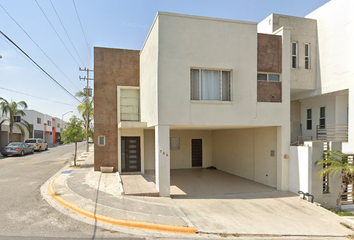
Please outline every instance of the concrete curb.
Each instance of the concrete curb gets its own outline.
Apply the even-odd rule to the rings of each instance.
[[[199,231],[196,228],[179,226],[167,225],[150,223],[119,219],[109,217],[94,213],[80,207],[62,198],[56,194],[53,188],[53,184],[56,179],[61,175],[59,173],[49,184],[47,189],[49,194],[52,198],[54,200],[61,205],[79,214],[92,219],[106,223],[115,225],[123,227],[145,230],[163,232],[182,234],[195,234]]]

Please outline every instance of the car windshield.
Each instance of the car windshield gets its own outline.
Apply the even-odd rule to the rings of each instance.
[[[21,145],[18,143],[10,143],[6,146],[11,146],[12,147]]]
[[[25,143],[36,143],[36,140],[26,140]]]

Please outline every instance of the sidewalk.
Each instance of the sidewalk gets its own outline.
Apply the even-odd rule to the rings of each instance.
[[[83,153],[79,158],[80,167],[66,167],[41,187],[42,196],[57,210],[79,220],[104,229],[145,236],[164,237],[203,238],[212,236],[216,237],[223,236],[231,237],[235,236],[254,237],[260,236],[264,237],[268,236],[277,238],[284,237],[296,237],[296,239],[309,239],[306,237],[311,235],[311,239],[343,239],[354,232],[339,223],[343,222],[351,226],[350,220],[338,217],[324,209],[302,200],[297,196],[284,192],[277,191],[258,193],[246,193],[234,195],[197,198],[174,198],[146,197],[121,195],[117,173],[102,173],[93,171],[94,158],[93,153],[93,144],[88,153]]]

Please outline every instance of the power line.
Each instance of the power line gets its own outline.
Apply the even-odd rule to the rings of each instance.
[[[81,21],[77,10],[76,5],[74,0],[72,0],[75,8],[76,12],[81,28],[83,34],[85,39],[86,43],[91,59],[92,61],[92,57],[88,42],[87,43],[87,39],[83,29]]]
[[[28,94],[24,93],[9,89],[1,87],[0,88],[1,89],[6,90],[12,92],[28,96],[44,100],[49,101],[56,103],[62,104],[70,106],[77,107],[77,106],[61,102],[48,99],[36,96],[35,96]]]
[[[7,14],[21,29],[31,40],[42,52],[53,64],[64,76],[68,79],[77,90],[79,90],[78,88],[68,77],[54,62],[43,50],[33,39],[21,26],[6,10],[0,3],[0,6]]]
[[[69,35],[66,30],[66,29],[59,16],[51,0],[50,1],[50,2],[60,22],[62,26],[63,27],[66,34],[69,39],[70,42],[79,58],[82,64],[85,66],[85,65],[82,60],[75,47]]]
[[[35,1],[45,17],[58,37],[68,52],[72,58],[76,63],[79,67],[80,66],[79,64],[73,56],[67,47],[58,33],[54,27],[45,13],[37,1],[38,0],[35,0]]]
[[[78,102],[83,103],[79,100],[73,95],[64,87],[48,73],[38,64],[23,50],[14,42],[5,34],[1,31],[0,30],[0,34],[1,34],[10,42],[17,48],[29,59],[41,70],[52,80],[58,85],[66,92],[71,96],[77,100]]]

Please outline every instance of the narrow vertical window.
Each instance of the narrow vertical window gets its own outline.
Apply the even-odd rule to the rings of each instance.
[[[320,128],[325,128],[326,123],[325,118],[325,107],[321,107],[320,110],[320,117],[319,122]]]
[[[312,128],[312,109],[307,109],[307,117],[306,128],[307,130],[311,130]]]
[[[298,44],[297,42],[293,42],[292,45],[292,68],[298,68]]]
[[[98,139],[98,145],[101,146],[105,146],[105,136],[99,136]]]
[[[199,91],[200,87],[199,80],[200,82],[199,75],[199,69],[191,69],[191,100],[200,100]]]
[[[305,69],[310,69],[311,64],[310,53],[310,44],[308,43],[306,44],[305,45]]]

